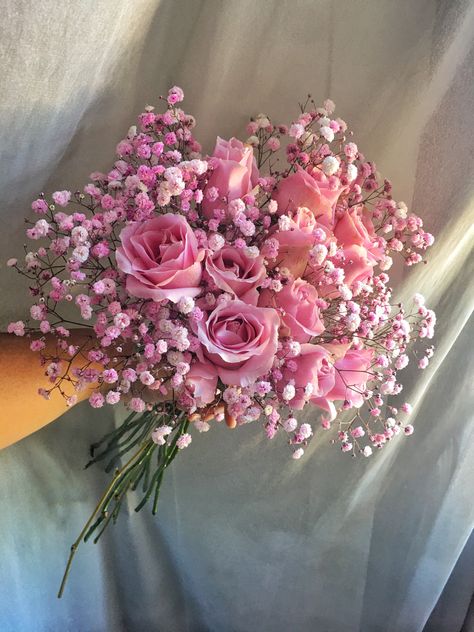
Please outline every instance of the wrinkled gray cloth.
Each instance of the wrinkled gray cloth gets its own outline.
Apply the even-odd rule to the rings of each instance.
[[[98,468],[82,471],[89,444],[114,425],[112,413],[79,406],[55,423],[0,453],[0,629],[4,632],[104,632],[115,631],[216,632],[421,632],[427,621],[430,632],[458,632],[466,618],[473,587],[472,544],[460,559],[473,525],[473,397],[472,310],[474,181],[472,175],[474,144],[474,2],[458,0],[258,0],[81,0],[3,0],[1,25],[0,235],[2,259],[17,255],[24,240],[22,219],[37,192],[81,188],[91,170],[108,168],[115,147],[145,103],[153,103],[174,83],[186,90],[185,109],[198,118],[197,134],[209,151],[216,136],[243,135],[247,115],[265,111],[277,121],[289,121],[309,90],[318,102],[329,96],[338,106],[337,113],[350,122],[359,146],[395,184],[395,194],[423,216],[427,229],[438,237],[428,266],[400,273],[396,290],[402,298],[420,290],[438,313],[437,354],[426,373],[406,369],[404,397],[415,404],[415,434],[408,440],[402,438],[368,460],[348,458],[329,444],[329,435],[319,432],[301,462],[289,460],[283,440],[266,441],[256,424],[231,432],[220,426],[195,441],[175,462],[164,483],[159,516],[153,519],[147,510],[134,516],[134,502],[98,545],[80,548],[63,600],[55,597],[68,549],[108,479]],[[2,326],[23,316],[29,303],[16,276],[2,268]]]

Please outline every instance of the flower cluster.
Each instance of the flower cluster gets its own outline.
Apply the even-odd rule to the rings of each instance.
[[[197,431],[208,431],[205,411],[215,410],[218,421],[225,415],[239,425],[260,420],[269,438],[284,432],[295,459],[300,458],[316,428],[297,421],[295,414],[307,405],[315,406],[324,430],[337,423],[337,437],[343,451],[368,456],[398,434],[412,434],[409,403],[393,406],[391,398],[403,391],[397,373],[409,364],[412,341],[433,338],[435,315],[416,294],[411,310],[393,302],[388,272],[397,253],[409,267],[422,262],[425,250],[435,241],[419,217],[391,197],[391,182],[381,179],[374,163],[367,160],[352,140],[345,121],[334,117],[334,104],[328,99],[320,109],[309,99],[290,126],[274,124],[264,113],[249,122],[247,141],[218,139],[212,155],[203,157],[193,134],[195,119],[178,107],[184,96],[180,87],[170,89],[163,114],[148,106],[116,147],[117,159],[108,173],[94,172],[82,192],[56,191],[49,200],[42,194],[31,206],[38,219],[30,223],[26,236],[35,243],[21,264],[14,258],[7,262],[28,278],[33,299],[29,319],[9,324],[10,333],[31,338],[31,350],[39,353],[50,386],[39,389],[46,399],[57,388],[72,406],[81,390],[94,386],[89,402],[95,408],[123,403],[134,413],[151,413],[169,402],[195,420]],[[174,420],[161,415],[150,436],[156,446],[167,445],[173,436]],[[71,326],[87,327],[90,333],[80,344],[71,343]],[[433,353],[432,345],[417,360],[419,368],[426,368]],[[192,440],[187,431],[176,439],[176,449],[184,449]]]

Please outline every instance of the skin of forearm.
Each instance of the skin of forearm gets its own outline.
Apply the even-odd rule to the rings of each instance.
[[[70,408],[66,400],[58,389],[54,389],[47,400],[40,396],[38,392],[39,387],[48,389],[52,386],[45,373],[45,366],[41,366],[39,354],[33,352],[30,348],[31,339],[27,337],[18,337],[10,334],[0,333],[0,449],[7,447],[26,437],[58,418]],[[307,253],[299,251],[289,253],[281,263],[285,265],[291,263],[291,267],[297,269],[297,273],[302,273],[306,267]],[[88,340],[91,330],[72,329],[67,342],[80,347]],[[88,397],[98,384],[92,383],[85,389],[76,393],[78,403]],[[56,339],[52,336],[45,336],[47,351],[55,356]],[[84,367],[84,357],[79,356],[71,361],[69,370]],[[219,410],[209,406],[203,413],[203,418],[212,419]],[[231,428],[236,427],[236,420],[225,411],[225,423]],[[68,396],[74,393],[70,384]],[[193,416],[202,417],[199,412]]]
[[[45,367],[41,366],[39,355],[31,351],[29,347],[31,340],[7,334],[0,334],[0,450],[14,443],[36,431],[62,415],[69,408],[65,400],[57,390],[52,391],[49,401],[38,395],[38,388],[51,386],[45,374]],[[83,330],[72,330],[70,340],[71,344],[80,345],[86,335]],[[94,385],[77,394],[79,402],[88,397]],[[75,366],[80,367],[85,363],[79,358],[71,363],[71,369]],[[52,338],[47,344],[54,344]]]

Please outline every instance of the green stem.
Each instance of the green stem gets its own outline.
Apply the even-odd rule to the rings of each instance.
[[[160,477],[162,478],[164,471],[171,463],[177,453],[178,449],[176,444],[180,436],[185,433],[189,425],[189,421],[186,416],[183,415],[181,422],[176,431],[172,441],[168,449],[164,449],[163,452],[158,452],[158,467],[153,476],[144,497],[135,509],[136,512],[140,511],[148,501],[155,487],[155,497],[153,505],[155,508],[158,501],[157,494],[159,491],[161,483]],[[161,456],[163,454],[163,460],[161,463]]]
[[[109,485],[100,499],[96,507],[81,531],[78,537],[72,545],[58,594],[58,598],[62,597],[74,556],[81,542],[83,537],[96,516],[100,511],[104,501],[107,496],[116,483],[117,480],[122,474],[142,452],[143,448],[142,449],[131,457],[131,458],[116,475]]]
[[[170,402],[164,410],[160,408],[158,417],[148,412],[136,419],[136,413],[129,415],[120,427],[109,433],[100,441],[91,447],[92,460],[87,465],[103,459],[112,452],[113,456],[107,465],[106,471],[124,454],[139,444],[138,449],[122,467],[116,470],[115,474],[71,548],[58,594],[59,599],[63,594],[75,554],[81,542],[85,542],[98,530],[94,543],[98,541],[110,522],[116,521],[126,494],[130,489],[136,490],[142,479],[144,496],[134,511],[138,511],[143,507],[154,491],[152,513],[156,514],[159,495],[165,470],[174,459],[178,451],[177,441],[187,430],[189,422],[185,413],[181,413],[176,420],[176,403]],[[175,425],[171,442],[160,447],[155,471],[151,474],[151,461],[157,446],[149,437],[153,428],[167,415],[173,418]],[[102,446],[100,453],[94,457],[94,450]]]
[[[96,443],[91,445],[91,455],[92,457],[95,450],[109,439],[112,438],[111,444],[115,438],[121,436],[128,428],[131,422],[136,415],[134,411],[124,420],[119,428],[116,428],[112,431],[103,436],[101,440]]]
[[[163,471],[162,471],[157,481],[156,485],[155,492],[152,509],[152,514],[156,516],[159,496],[161,485],[163,478]]]

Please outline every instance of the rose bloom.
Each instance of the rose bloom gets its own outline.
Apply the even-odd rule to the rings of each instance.
[[[283,290],[275,294],[275,305],[283,310],[280,314],[282,323],[292,337],[297,341],[301,343],[308,342],[311,338],[320,334],[324,331],[324,326],[320,318],[320,313],[316,303],[318,296],[316,289],[313,286],[302,279],[299,278],[284,286]]]
[[[213,402],[216,396],[217,378],[217,373],[215,369],[210,363],[200,362],[199,361],[192,364],[189,371],[185,377],[185,382],[188,389],[191,393],[197,407],[200,408]]]
[[[363,246],[351,245],[343,249],[345,260],[343,267],[345,274],[345,278],[344,283],[350,287],[356,282],[367,282],[373,275],[373,267],[375,263],[373,259]]]
[[[278,262],[280,267],[287,267],[295,277],[299,276],[303,274],[307,265],[309,251],[315,240],[313,231],[318,228],[322,228],[326,235],[325,243],[327,244],[335,238],[327,227],[320,224],[316,219],[312,211],[305,207],[300,207],[293,211],[289,211],[288,215],[290,219],[290,229],[283,231],[278,230],[271,235],[280,243]]]
[[[351,288],[356,282],[366,283],[373,275],[374,260],[363,246],[354,245],[343,248],[344,262],[337,265],[344,270],[344,284]],[[315,271],[311,276],[311,282],[317,287],[318,295],[324,298],[334,299],[339,296],[339,292],[337,288],[334,284],[318,284],[324,275],[322,268]]]
[[[288,402],[289,406],[294,409],[301,410],[309,400],[317,404],[318,398],[322,398],[333,388],[335,380],[334,371],[329,352],[321,346],[307,343],[301,345],[301,351],[300,355],[293,359],[297,365],[297,369],[294,373],[285,367],[282,372],[283,376],[281,381],[277,382],[277,394],[281,399],[284,387],[293,379],[296,392],[295,397]],[[305,390],[309,383],[312,387],[312,393],[305,394]]]
[[[323,174],[314,177],[299,167],[298,171],[281,180],[272,197],[277,201],[279,214],[288,214],[289,211],[294,211],[300,207],[305,207],[312,211],[316,219],[325,226],[332,227],[333,223],[334,209],[343,188],[339,187],[333,190],[329,187],[327,179]]]
[[[225,207],[229,201],[240,198],[249,193],[256,186],[259,175],[254,156],[252,147],[245,145],[234,137],[227,141],[218,136],[213,155],[215,167],[211,174],[206,188],[215,187],[219,190],[219,197],[214,201],[208,200],[204,192],[204,198],[202,202],[203,213],[208,218],[212,218],[214,209]],[[222,202],[222,198],[226,198],[226,202]]]
[[[312,211],[305,207],[299,207],[293,211],[286,213],[290,220],[289,224],[290,226],[289,230],[275,232],[272,236],[278,239],[281,247],[290,246],[301,247],[314,245],[314,240],[313,232],[319,225]]]
[[[177,303],[182,296],[196,297],[201,291],[202,261],[206,252],[198,247],[198,243],[193,231],[183,216],[168,213],[143,222],[132,223],[124,228],[120,235],[121,245],[116,252],[117,265],[126,275],[126,289],[132,296],[158,301],[167,299]]]
[[[247,386],[268,372],[272,366],[277,348],[279,320],[277,312],[273,309],[253,306],[238,300],[218,305],[205,319],[197,323],[197,335],[202,347],[198,351],[201,361],[207,361],[214,365],[218,375],[224,384]]]
[[[333,231],[335,236],[340,244],[345,247],[353,245],[363,246],[377,262],[384,256],[384,249],[374,245],[374,241],[377,237],[370,216],[360,207],[355,207],[346,211],[336,221]]]
[[[257,289],[265,278],[266,272],[263,262],[263,257],[259,256],[254,258],[248,257],[243,249],[238,249],[232,246],[225,246],[215,253],[207,257],[205,263],[205,269],[214,282],[217,287],[226,292],[233,294],[242,301],[255,305],[257,304],[258,297],[258,293]]]
[[[369,349],[357,350],[349,349],[342,358],[338,359],[335,363],[335,382],[333,388],[327,393],[326,397],[332,401],[337,400],[348,401],[352,406],[361,407],[364,401],[362,394],[366,389],[366,382],[372,377],[368,372],[372,364],[373,351]]]

